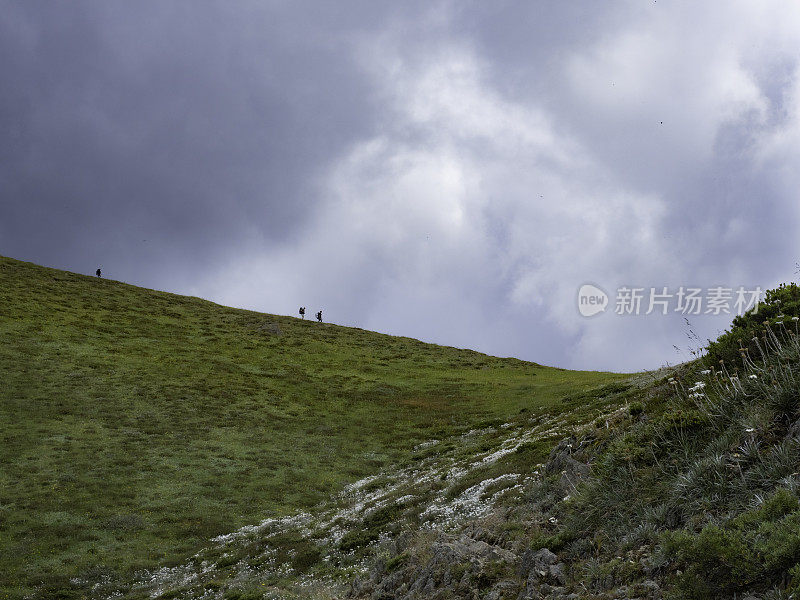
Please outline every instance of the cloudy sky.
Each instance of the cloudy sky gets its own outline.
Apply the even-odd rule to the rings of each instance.
[[[800,254],[800,4],[781,2],[534,2],[430,1],[411,2],[75,1],[61,3],[0,1],[0,254],[88,274],[100,266],[109,278],[279,314],[322,308],[329,321],[566,367],[621,370],[650,368],[687,359],[688,329],[679,311],[645,316],[613,314],[618,287],[770,287],[793,277]],[[590,319],[578,314],[577,288],[590,281],[610,295],[609,309]],[[715,337],[731,316],[700,314],[688,317],[699,338]]]

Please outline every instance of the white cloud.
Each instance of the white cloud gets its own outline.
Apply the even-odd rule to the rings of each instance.
[[[359,42],[357,55],[370,79],[384,118],[375,131],[333,161],[318,183],[321,199],[309,231],[294,247],[247,263],[246,271],[266,274],[268,285],[238,285],[242,272],[223,277],[218,294],[228,301],[266,307],[323,304],[336,321],[565,366],[627,369],[653,367],[689,357],[673,354],[672,344],[688,345],[681,316],[623,319],[609,314],[586,321],[576,311],[575,294],[581,283],[594,282],[613,292],[620,285],[666,286],[764,283],[734,279],[758,275],[753,265],[725,252],[748,232],[748,215],[736,210],[711,210],[679,192],[702,182],[718,164],[720,136],[731,126],[756,140],[736,156],[757,172],[767,163],[793,181],[800,141],[797,84],[786,101],[788,115],[777,128],[771,125],[773,102],[765,88],[764,71],[798,42],[785,22],[748,3],[715,10],[688,5],[638,11],[630,20],[615,23],[597,45],[577,48],[556,62],[564,70],[546,76],[563,81],[564,106],[511,98],[496,85],[492,65],[461,36],[438,35],[435,41],[417,46],[406,44],[403,23]],[[730,318],[701,318],[699,335],[715,336]],[[730,200],[721,196],[701,199],[714,209]]]

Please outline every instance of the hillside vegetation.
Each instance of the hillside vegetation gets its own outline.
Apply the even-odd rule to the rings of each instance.
[[[197,298],[178,296],[0,257],[0,598],[150,597],[262,597],[267,589],[290,590],[297,575],[306,572],[340,582],[359,572],[355,562],[334,563],[325,544],[366,568],[369,551],[399,522],[424,523],[422,502],[439,503],[442,512],[493,479],[495,488],[477,490],[482,502],[504,487],[505,475],[531,476],[566,430],[628,402],[629,386],[619,374],[569,371],[360,330],[223,307]],[[310,543],[308,525],[286,532],[305,518],[317,518],[320,538]],[[209,585],[192,570],[213,559],[215,578]],[[427,487],[400,494],[404,486],[419,481],[420,468],[430,475]],[[234,553],[220,548],[230,543],[244,545]],[[263,536],[279,534],[266,551]],[[419,502],[395,499],[418,493]],[[393,507],[375,517],[375,507]]]
[[[270,598],[436,599],[532,600],[536,599],[587,600],[787,600],[800,597],[800,330],[793,284],[776,289],[757,310],[736,321],[714,346],[727,357],[715,361],[709,356],[675,368],[633,377],[565,397],[553,411],[525,411],[460,434],[444,431],[415,447],[410,460],[381,468],[308,511],[263,521],[208,541],[202,550],[178,565],[140,574],[126,589],[123,597],[246,600]],[[730,342],[737,337],[743,340],[740,349]]]
[[[351,595],[361,598],[467,598],[642,599],[706,599],[786,600],[800,597],[800,338],[796,285],[790,284],[768,294],[766,302],[734,324],[711,348],[729,357],[715,362],[709,356],[676,369],[627,394],[630,404],[605,418],[575,429],[559,443],[539,469],[515,494],[497,499],[490,512],[454,530],[441,530],[434,535],[420,530],[387,541],[377,549],[371,572],[356,581]],[[731,339],[742,339],[741,350],[730,353]]]

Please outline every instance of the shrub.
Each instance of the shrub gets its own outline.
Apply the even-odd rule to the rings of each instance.
[[[755,543],[763,556],[763,567],[766,575],[775,578],[781,577],[783,573],[797,566],[800,561],[800,513],[795,512],[779,520],[763,524],[758,528]]]
[[[702,600],[733,592],[746,587],[754,578],[754,557],[751,550],[738,532],[726,530],[714,525],[709,525],[698,534],[682,531],[664,534],[663,544],[666,554],[676,560],[684,569],[683,573],[678,577],[677,588],[687,598]]]
[[[730,328],[715,341],[709,342],[705,362],[709,365],[717,366],[720,360],[724,360],[728,365],[741,365],[739,350],[740,346],[748,348],[752,356],[758,356],[756,347],[751,338],[762,335],[764,321],[772,322],[781,315],[789,318],[800,315],[800,287],[794,283],[780,285],[777,289],[769,290],[765,293],[765,300],[744,314],[735,317]]]
[[[662,537],[662,547],[666,555],[685,571],[677,578],[677,590],[687,598],[713,598],[747,589],[751,584],[778,583],[789,571],[798,583],[800,556],[800,500],[786,489],[780,488],[759,507],[747,511],[724,525],[709,524],[698,533],[683,531],[666,533]]]
[[[404,552],[387,560],[385,564],[385,568],[388,573],[391,573],[399,569],[408,559],[408,554]]]
[[[226,600],[263,600],[264,596],[263,592],[255,590],[253,591],[232,590],[225,593],[224,598]]]
[[[404,505],[395,503],[377,509],[366,516],[363,520],[363,526],[368,529],[379,529],[395,521],[401,515]]]
[[[291,559],[291,565],[294,570],[299,573],[303,573],[307,571],[319,562],[322,556],[320,549],[316,547],[311,547],[300,551]]]
[[[339,543],[339,549],[344,552],[355,550],[366,546],[379,538],[379,532],[374,530],[354,529],[345,534],[341,539]]]
[[[737,524],[741,525],[746,523],[750,514],[756,522],[772,522],[800,509],[800,502],[797,497],[788,490],[784,488],[780,488],[768,499],[763,504],[760,509],[746,513],[739,518]]]
[[[678,431],[694,431],[702,429],[709,424],[709,418],[707,414],[693,409],[677,409],[663,414],[658,422],[658,429],[665,434],[674,433]]]
[[[790,576],[790,583],[788,587],[787,592],[791,597],[797,598],[800,593],[800,563],[788,571],[788,575]]]

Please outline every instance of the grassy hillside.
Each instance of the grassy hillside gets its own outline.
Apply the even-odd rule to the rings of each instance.
[[[779,295],[795,294],[792,286],[783,286],[761,305],[746,320],[734,321],[733,336],[746,328],[749,334],[733,358],[708,365],[707,358],[680,366],[624,393],[629,404],[570,433],[553,450],[533,476],[517,480],[514,491],[491,499],[492,508],[455,528],[440,528],[434,533],[422,525],[373,545],[373,565],[355,581],[353,598],[377,600],[396,597],[441,599],[478,597],[608,600],[791,600],[800,597],[800,327],[795,304],[786,308]],[[182,598],[202,598],[199,584],[180,592]],[[726,351],[732,334],[726,333],[716,347]]]
[[[0,598],[20,597],[37,589],[44,596],[83,594],[69,579],[90,582],[124,579],[139,570],[177,563],[200,548],[208,539],[262,519],[310,508],[356,479],[415,460],[414,446],[427,440],[455,436],[488,424],[495,426],[518,414],[560,414],[566,401],[571,408],[597,408],[604,398],[587,392],[622,379],[618,374],[568,371],[349,328],[223,307],[200,299],[167,294],[0,257]]]

